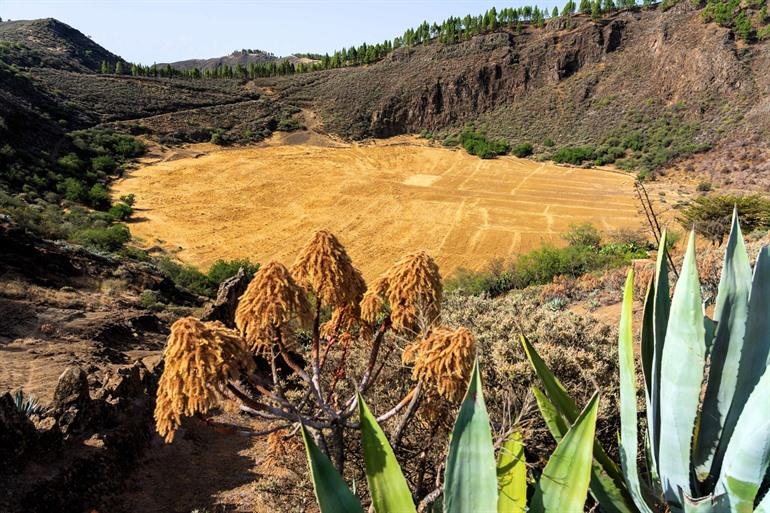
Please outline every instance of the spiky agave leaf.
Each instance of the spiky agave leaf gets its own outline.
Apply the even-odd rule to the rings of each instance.
[[[661,361],[660,416],[660,444],[658,466],[666,500],[680,507],[683,500],[680,493],[691,493],[690,472],[692,443],[699,403],[705,363],[706,349],[700,285],[695,258],[695,235],[692,231],[679,280],[673,296]]]
[[[388,513],[392,512],[415,513],[415,508],[409,488],[387,438],[361,396],[359,394],[358,399],[361,428],[362,444],[367,480],[374,507],[376,513]]]
[[[578,513],[583,511],[589,486],[593,456],[593,446],[599,397],[597,392],[561,440],[544,468],[533,497],[530,509],[531,513]]]
[[[443,501],[444,513],[454,513],[491,512],[496,511],[498,494],[493,442],[489,424],[489,419],[484,401],[479,366],[476,360],[473,369],[473,374],[453,429],[446,465],[444,484],[444,497]]]
[[[525,456],[521,433],[514,430],[499,451],[497,467],[498,490],[498,502],[497,513],[525,513],[527,509],[527,473]]]

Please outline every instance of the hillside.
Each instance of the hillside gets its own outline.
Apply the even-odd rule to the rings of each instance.
[[[377,64],[276,80],[276,87],[284,97],[316,108],[329,132],[355,139],[428,131],[446,134],[469,123],[513,143],[529,141],[542,151],[548,138],[558,146],[583,145],[618,147],[627,138],[640,139],[639,147],[619,149],[639,151],[637,167],[654,169],[674,158],[716,145],[722,140],[752,140],[766,146],[770,138],[770,76],[766,72],[770,63],[770,42],[748,45],[736,39],[729,29],[701,21],[700,11],[683,2],[665,13],[659,10],[626,10],[596,21],[584,15],[548,20],[544,29],[526,28],[521,35],[504,30],[451,45],[433,44],[397,49]]]
[[[121,58],[102,47],[74,28],[53,18],[45,19],[9,21],[0,23],[0,59],[9,64],[15,64],[25,67],[43,67],[82,72],[97,72],[102,62],[106,62],[113,67]]]
[[[278,57],[271,53],[260,50],[234,50],[230,55],[218,57],[199,59],[192,59],[158,64],[159,67],[169,66],[175,69],[185,71],[195,69],[202,71],[210,71],[220,67],[234,67],[240,66],[247,68],[252,64],[262,64],[272,62],[288,61],[295,64],[301,62],[313,62],[309,59],[295,56],[282,57]]]

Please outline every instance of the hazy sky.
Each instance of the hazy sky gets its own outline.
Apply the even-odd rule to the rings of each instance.
[[[129,61],[147,64],[195,58],[215,57],[243,48],[261,49],[280,55],[302,52],[322,53],[362,43],[380,42],[398,35],[423,21],[440,21],[451,15],[479,14],[494,5],[498,8],[520,6],[529,3],[552,9],[555,0],[514,0],[510,2],[467,0],[282,0],[0,0],[0,17],[13,20],[54,17],[80,30],[98,43]]]

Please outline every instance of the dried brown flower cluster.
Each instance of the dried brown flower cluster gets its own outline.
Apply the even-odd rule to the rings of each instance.
[[[269,474],[273,473],[279,468],[286,464],[286,461],[295,456],[302,451],[303,448],[298,436],[293,436],[285,430],[271,432],[267,437],[267,447],[264,460],[262,460],[261,465],[265,472]]]
[[[332,319],[322,327],[324,335],[343,329],[350,329],[358,320],[360,316],[359,304],[366,289],[366,284],[360,272],[353,264],[345,249],[336,237],[327,230],[319,230],[301,251],[294,264],[291,271],[296,281],[324,304],[333,308]]]
[[[363,319],[370,324],[375,322],[386,301],[390,308],[391,321],[395,329],[417,331],[419,317],[422,316],[429,324],[439,316],[442,297],[442,284],[438,267],[434,260],[424,251],[408,254],[400,260],[375,282],[365,295],[361,305]]]
[[[296,321],[305,325],[311,318],[310,307],[304,291],[295,281],[285,266],[273,260],[258,271],[248,286],[237,307],[235,318],[236,325],[251,348],[256,353],[269,352],[277,334],[283,335],[281,343],[288,346],[290,342],[288,334],[281,331],[291,322]]]
[[[424,338],[408,345],[403,354],[403,362],[414,363],[412,377],[416,380],[436,391],[440,395],[451,401],[456,401],[462,398],[471,372],[475,354],[475,339],[468,329],[462,327],[454,331],[447,328],[440,327],[433,330]]]
[[[204,323],[192,317],[185,317],[175,322],[172,326],[164,356],[164,370],[159,382],[156,405],[154,414],[157,430],[168,443],[172,441],[183,417],[192,415],[197,412],[204,413],[217,404],[221,398],[223,389],[228,381],[239,379],[243,373],[250,373],[254,371],[254,363],[253,358],[236,332],[227,328],[218,321]]]

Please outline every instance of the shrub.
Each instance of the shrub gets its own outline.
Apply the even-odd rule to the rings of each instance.
[[[249,281],[259,269],[259,263],[253,263],[248,259],[244,259],[226,260],[220,259],[210,266],[207,277],[212,286],[217,287],[225,280],[235,275],[241,267],[243,268]]]
[[[91,166],[94,171],[101,172],[109,174],[113,173],[117,168],[117,164],[113,158],[107,155],[103,155],[96,157],[91,160]]]
[[[88,195],[85,185],[75,178],[67,178],[59,185],[59,192],[62,193],[67,200],[80,203],[84,202],[88,199]]]
[[[63,169],[70,174],[75,174],[79,173],[84,169],[85,165],[83,161],[74,153],[70,153],[58,159],[57,163]]]
[[[294,118],[284,118],[278,123],[277,130],[289,132],[298,130],[302,128],[302,124],[298,120]]]
[[[709,182],[701,182],[696,186],[696,190],[699,192],[708,192],[712,190],[712,184]]]
[[[580,165],[584,162],[594,160],[595,156],[595,151],[593,147],[587,146],[581,147],[567,147],[561,148],[555,152],[552,158],[557,163],[567,163],[575,165]]]
[[[521,158],[527,157],[533,154],[534,150],[533,145],[525,142],[526,143],[521,143],[513,147],[511,153],[515,156]]]
[[[123,195],[119,197],[119,201],[126,204],[126,205],[133,206],[135,202],[135,195],[132,193],[133,194]]]
[[[123,221],[127,219],[132,215],[133,211],[132,207],[125,203],[119,202],[111,207],[107,213],[116,221]]]
[[[509,145],[505,141],[499,140],[489,140],[485,135],[478,132],[466,130],[460,136],[460,141],[465,150],[470,154],[478,156],[483,159],[488,159],[508,153],[509,149]]]
[[[90,189],[88,193],[88,203],[96,209],[105,210],[110,207],[111,200],[109,193],[104,185],[100,184],[94,184]]]
[[[590,223],[586,222],[581,224],[570,224],[567,232],[562,235],[562,238],[572,246],[585,246],[597,249],[601,246],[601,235],[597,229]]]
[[[167,257],[160,257],[153,263],[178,286],[200,295],[207,296],[212,296],[215,290],[207,276],[193,266],[183,264],[174,261]]]
[[[95,249],[108,252],[114,252],[122,248],[124,244],[130,240],[130,233],[127,227],[121,224],[117,224],[108,227],[100,228],[96,227],[80,229],[70,235],[70,240],[75,243],[80,244]]]
[[[495,297],[516,288],[516,271],[513,264],[499,259],[494,259],[481,271],[475,271],[463,268],[456,270],[454,274],[446,280],[445,288],[449,291],[455,291],[462,294],[471,295],[478,295],[485,294],[491,297]]]
[[[686,229],[694,227],[697,232],[712,241],[720,244],[729,230],[734,208],[741,215],[742,225],[748,232],[758,229],[770,229],[770,200],[757,194],[743,195],[725,194],[727,195],[716,195],[700,196],[682,209],[678,219],[681,225]]]
[[[543,145],[546,147],[550,148],[555,146],[555,142],[551,138],[547,138],[543,141]]]

